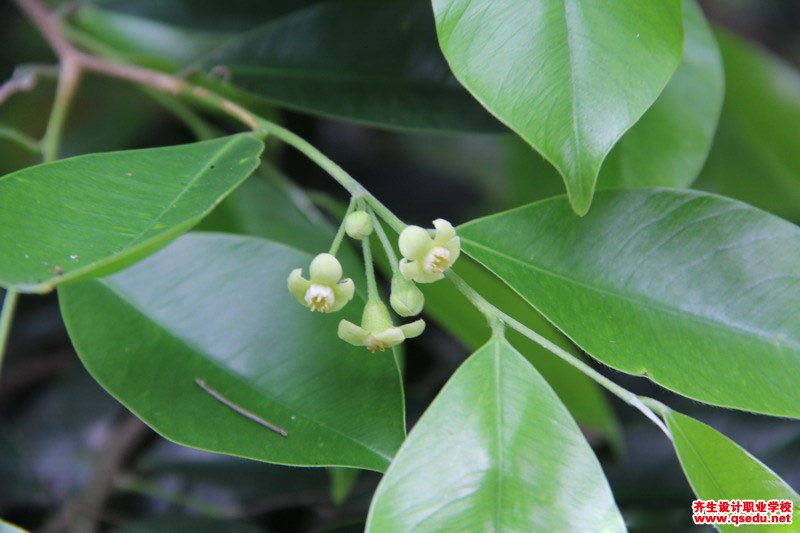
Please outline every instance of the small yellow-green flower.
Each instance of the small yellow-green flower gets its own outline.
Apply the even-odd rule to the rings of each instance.
[[[432,238],[428,231],[418,226],[408,226],[401,233],[399,239],[399,247],[403,257],[400,261],[400,270],[404,277],[419,283],[429,283],[437,281],[444,277],[444,272],[454,264],[460,254],[460,240],[451,224],[442,219],[432,221],[436,232]]]
[[[287,284],[289,290],[299,302],[314,311],[329,313],[341,310],[354,296],[354,282],[348,278],[342,279],[343,272],[340,262],[332,255],[325,252],[316,256],[309,266],[310,280],[302,278],[302,268],[297,268],[290,273]]]
[[[344,221],[346,234],[355,240],[361,240],[369,236],[373,230],[373,225],[370,215],[364,211],[356,211],[348,214]]]
[[[371,299],[366,303],[363,313],[361,327],[346,320],[341,320],[338,329],[338,336],[343,340],[355,346],[364,346],[372,352],[385,350],[404,341],[405,339],[419,336],[424,330],[425,324],[422,319],[403,325],[395,326],[385,305],[380,299]]]

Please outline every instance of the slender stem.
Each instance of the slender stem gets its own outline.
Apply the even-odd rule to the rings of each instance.
[[[403,222],[370,193],[348,173],[319,150],[303,138],[281,126],[260,118],[261,127],[268,133],[290,145],[305,155],[333,177],[337,182],[355,197],[363,197],[370,207],[396,231],[400,232],[407,226]]]
[[[66,118],[81,77],[81,66],[70,58],[63,58],[61,65],[55,97],[46,130],[41,143],[43,162],[51,162],[57,160]]]
[[[2,309],[0,312],[0,373],[2,370],[3,360],[7,346],[16,305],[18,301],[19,293],[13,290],[8,290],[5,296]]]
[[[29,152],[33,154],[40,154],[41,150],[41,143],[35,139],[16,129],[0,125],[0,139],[5,139],[15,143]]]
[[[46,76],[50,76],[54,77],[58,76],[58,67],[51,65],[21,65],[15,69],[10,79],[0,86],[0,105],[6,101],[13,95],[19,92],[30,91],[35,87],[40,77]]]
[[[364,259],[366,275],[368,287],[368,299],[373,299],[380,298],[376,281],[373,261],[370,246],[370,238],[366,238],[362,240],[363,259]]]
[[[345,233],[346,220],[348,215],[354,210],[356,203],[356,198],[351,198],[350,202],[346,211],[340,223],[339,227],[332,243],[330,247],[329,253],[335,256],[337,253],[343,240]]]
[[[393,276],[400,276],[399,265],[399,261],[384,229],[381,222],[371,208],[367,209],[371,217],[374,229],[381,243],[390,265]]]
[[[534,331],[512,317],[503,312],[489,302],[468,285],[464,280],[450,269],[446,275],[466,297],[482,312],[488,317],[494,317],[567,362],[597,382],[602,386],[622,400],[640,411],[663,431],[667,436],[671,438],[669,431],[661,420],[638,396],[618,385],[595,370],[590,366],[559,346]]]

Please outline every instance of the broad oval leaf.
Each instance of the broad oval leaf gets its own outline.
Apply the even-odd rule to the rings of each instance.
[[[750,500],[790,500],[794,502],[793,525],[757,525],[749,524],[716,526],[723,532],[746,531],[796,531],[800,520],[800,495],[775,473],[737,444],[712,428],[692,418],[673,411],[667,411],[665,417],[679,459],[692,488],[699,499],[708,500],[731,499]]]
[[[438,35],[443,52],[458,80],[491,112],[529,143],[556,167],[563,176],[573,208],[581,215],[588,210],[601,163],[617,141],[655,101],[679,64],[683,43],[680,0],[652,2],[598,2],[591,0],[433,0]]]
[[[201,449],[282,464],[348,466],[382,471],[404,438],[404,411],[399,374],[391,354],[374,355],[338,340],[336,330],[341,317],[357,322],[361,309],[357,299],[338,314],[317,314],[298,304],[285,288],[288,272],[297,267],[307,269],[312,256],[272,242],[254,238],[200,233],[186,235],[154,256],[112,277],[64,286],[58,290],[62,311],[72,341],[85,366],[100,384],[159,433],[176,442]],[[284,438],[240,415],[215,400],[194,382],[198,378],[239,406],[288,431]]]
[[[698,4],[693,0],[683,0],[684,42],[682,61],[659,97],[636,124],[622,137],[602,163],[597,188],[630,188],[656,186],[687,187],[694,181],[703,166],[712,144],[724,97],[724,73],[718,44]]]
[[[111,273],[151,253],[193,226],[256,168],[264,144],[251,133],[180,146],[87,155],[27,168],[0,178],[0,285],[24,292],[47,292],[62,282]]]
[[[367,525],[367,532],[422,531],[625,531],[625,527],[599,463],[563,404],[532,366],[504,340],[495,338],[471,356],[451,378],[414,428],[382,480],[373,499]]]
[[[698,180],[697,187],[736,198],[795,221],[800,220],[800,150],[797,145],[800,134],[800,72],[793,66],[759,46],[741,39],[732,34],[721,31],[717,33],[725,65],[726,93],[717,135],[706,165]]]
[[[468,223],[460,228],[464,250],[500,277],[589,354],[612,367],[633,374],[647,374],[654,381],[681,394],[707,403],[776,415],[800,417],[800,308],[797,304],[800,299],[800,228],[740,202],[698,192],[656,189],[599,192],[591,213],[582,219],[575,216],[562,196]]]
[[[471,98],[451,75],[437,44],[429,4],[423,0],[392,0],[377,2],[366,0],[330,0],[281,17],[233,41],[212,54],[205,63],[205,67],[224,71],[230,83],[231,95],[253,105],[267,103],[316,114],[355,121],[376,126],[445,131],[499,131],[503,128]],[[219,90],[225,85],[214,85]]]

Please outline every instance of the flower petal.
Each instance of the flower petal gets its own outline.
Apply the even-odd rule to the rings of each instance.
[[[433,242],[427,231],[419,226],[408,226],[400,233],[398,245],[402,255],[406,258],[411,260],[418,259],[426,254],[429,248],[432,246]]]
[[[405,338],[413,338],[421,335],[425,328],[425,323],[423,319],[419,319],[413,322],[399,326],[399,328],[403,333]]]
[[[418,273],[413,279],[416,283],[420,284],[431,283],[438,281],[444,278],[444,273],[439,272],[435,272],[429,273],[424,271],[424,269],[420,268]]]
[[[404,258],[400,260],[399,267],[401,273],[406,279],[411,280],[415,279],[421,272],[422,270],[420,261],[410,261]]]
[[[316,256],[310,265],[310,273],[311,281],[323,284],[333,285],[340,281],[343,275],[342,266],[335,256],[328,253],[321,253]]]
[[[442,246],[450,252],[450,262],[452,266],[458,258],[460,254],[460,237],[454,237]]]
[[[434,240],[438,245],[442,245],[452,239],[456,236],[456,232],[452,225],[447,221],[443,219],[437,219],[432,222],[436,230]]]
[[[387,348],[403,342],[405,336],[400,327],[392,327],[377,333],[372,333],[373,340],[377,341],[383,348]]]
[[[341,320],[339,324],[337,333],[340,339],[344,340],[344,341],[356,346],[364,346],[364,342],[369,335],[364,329],[346,320]]]
[[[288,289],[295,297],[298,301],[305,306],[307,305],[304,299],[306,292],[310,286],[311,282],[302,277],[302,268],[297,268],[292,271],[288,277],[287,284]]]
[[[332,286],[335,298],[335,302],[328,312],[335,312],[343,308],[354,296],[354,283],[350,277],[342,280],[338,283]]]

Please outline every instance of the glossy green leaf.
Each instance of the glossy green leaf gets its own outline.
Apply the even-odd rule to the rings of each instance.
[[[712,144],[724,96],[724,75],[721,55],[715,38],[700,8],[694,0],[683,0],[684,42],[682,61],[661,94],[653,105],[631,129],[625,134],[603,162],[597,188],[632,188],[648,186],[688,187],[694,180],[703,166]]]
[[[573,208],[581,215],[588,210],[601,163],[617,141],[655,101],[679,64],[683,42],[680,1],[599,3],[593,0],[433,0],[438,36],[443,52],[458,80],[491,112],[529,143],[556,167],[563,176]]]
[[[600,466],[590,447],[562,403],[535,369],[504,340],[494,339],[469,358],[451,378],[411,432],[378,487],[370,510],[367,532],[422,531],[625,531],[624,525]]]
[[[800,105],[800,71],[764,49],[728,33],[718,32],[718,37],[725,65],[726,95],[716,139],[708,160],[697,183],[697,187],[731,196],[795,221],[800,220]]]
[[[496,131],[503,129],[453,79],[437,45],[429,5],[426,0],[389,0],[381,2],[366,0],[330,0],[279,18],[233,41],[210,56],[204,65],[209,69],[219,65],[224,67],[234,96],[253,106],[264,102],[310,113],[350,120],[377,126],[446,131]]]
[[[338,314],[317,314],[298,304],[286,289],[287,273],[298,266],[307,270],[312,256],[282,245],[254,238],[210,234],[190,234],[148,259],[112,277],[60,287],[59,294],[62,311],[73,344],[87,369],[103,387],[166,438],[193,447],[276,463],[299,465],[351,466],[382,471],[404,438],[404,409],[399,375],[391,354],[373,354],[341,342],[335,333],[340,318],[357,322],[362,308],[356,300]],[[236,404],[289,432],[284,438],[225,407],[196,385],[197,377]],[[353,384],[343,394],[342,384]]]
[[[717,526],[722,532],[745,531],[797,531],[800,514],[800,495],[775,473],[737,444],[712,428],[692,418],[673,411],[668,411],[665,417],[677,453],[685,473],[697,497],[706,500],[732,499],[749,500],[792,500],[795,505],[793,525],[754,525],[750,524]]]
[[[171,147],[87,155],[27,168],[0,178],[0,285],[25,292],[47,292],[62,282],[110,273],[130,264],[159,248],[194,225],[255,169],[264,144],[250,133],[210,141]]]
[[[110,47],[117,53],[140,64],[167,70],[175,70],[201,58],[233,37],[236,34],[190,29],[169,25],[157,20],[90,6],[83,6],[72,19],[76,27],[82,32]],[[173,2],[161,3],[167,6]],[[126,2],[131,6],[137,3]]]
[[[459,229],[464,250],[495,273],[589,354],[617,369],[634,374],[647,374],[652,380],[683,395],[712,404],[776,415],[800,416],[800,307],[800,285],[796,267],[800,262],[800,228],[754,208],[732,200],[697,192],[655,189],[599,192],[591,213],[582,219],[573,215],[564,197],[547,200],[466,224]]]

